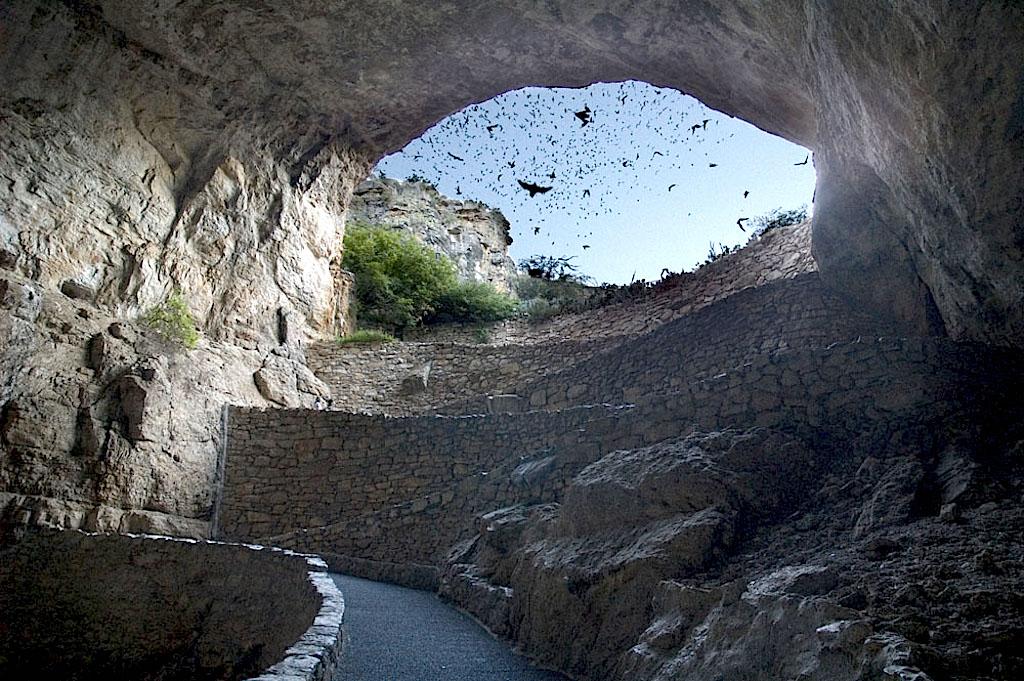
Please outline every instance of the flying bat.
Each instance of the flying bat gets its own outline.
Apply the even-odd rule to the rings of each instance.
[[[794,166],[800,166],[805,165],[808,163],[809,159],[809,155],[805,157],[804,161],[798,163],[794,163]]]
[[[538,194],[542,194],[550,191],[553,187],[544,187],[533,183],[525,182],[521,180],[516,180],[521,187],[529,192],[531,198]]]

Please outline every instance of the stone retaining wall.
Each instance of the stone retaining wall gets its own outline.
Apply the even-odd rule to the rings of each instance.
[[[0,678],[148,679],[166,681],[199,679],[222,680],[256,677],[261,681],[330,680],[340,655],[343,600],[320,559],[274,549],[130,535],[91,535],[76,531],[19,531],[0,546]]]
[[[348,411],[407,415],[437,411],[454,414],[486,412],[488,395],[515,394],[527,401],[515,409],[557,409],[580,404],[632,402],[648,393],[670,391],[691,380],[702,378],[747,361],[750,357],[780,349],[821,346],[862,336],[883,336],[890,330],[885,324],[851,310],[824,289],[814,272],[743,290],[636,338],[584,342],[570,341],[537,345],[468,345],[452,343],[394,343],[363,348],[323,342],[310,349],[310,365],[319,378],[331,386],[335,408]]]
[[[640,442],[634,430],[615,426],[624,410],[599,406],[552,412],[455,417],[427,416],[401,418],[320,411],[231,409],[228,418],[229,443],[226,455],[224,492],[218,526],[224,537],[278,543],[279,536],[297,529],[352,523],[361,524],[357,556],[381,561],[431,564],[486,502],[512,494],[510,488],[492,489],[496,470],[504,485],[510,467],[544,456],[586,452],[587,457]],[[416,521],[407,523],[408,531],[377,538],[373,528],[379,517],[407,513]]]
[[[332,408],[345,411],[407,415],[432,411],[437,405],[459,400],[468,400],[478,395],[497,394],[510,390],[527,378],[544,375],[589,357],[606,345],[598,341],[584,342],[568,341],[542,345],[490,345],[455,343],[419,343],[397,342],[367,346],[341,345],[335,342],[315,343],[308,351],[309,366],[319,378],[330,386],[333,399]]]
[[[779,350],[818,347],[863,336],[876,337],[887,334],[887,325],[850,309],[823,288],[815,272],[739,292],[687,316],[668,323],[650,333],[565,365],[559,371],[542,373],[517,386],[502,386],[501,392],[521,397],[520,409],[560,409],[579,404],[636,402],[646,395],[674,391],[691,382],[742,365],[763,354]],[[486,396],[438,407],[442,413],[473,413],[491,410]]]
[[[480,409],[479,396],[512,393],[530,398],[539,387],[552,394],[539,407],[621,400],[628,384],[638,378],[632,367],[620,365],[642,360],[652,348],[676,381],[702,375],[696,368],[733,366],[739,357],[772,349],[804,346],[853,337],[866,331],[881,336],[885,330],[856,317],[820,287],[809,251],[809,224],[773,230],[747,247],[694,272],[667,279],[627,304],[611,305],[582,314],[566,315],[537,326],[514,320],[492,325],[487,344],[473,343],[474,329],[444,327],[445,342],[400,342],[362,347],[326,342],[314,344],[308,351],[309,367],[333,390],[333,407],[347,411],[407,415],[436,411],[439,404],[457,404],[442,411],[457,414],[466,409]],[[560,399],[555,388],[537,383],[543,377],[563,371],[603,351],[607,353],[578,371],[564,373],[574,397]],[[579,377],[596,372],[609,378],[605,385],[591,384]],[[675,343],[677,348],[666,356],[666,343]],[[424,330],[422,340],[431,338],[429,330]],[[580,394],[581,383],[591,389]]]
[[[601,339],[616,336],[628,337],[649,333],[666,323],[697,311],[749,288],[754,288],[818,271],[810,252],[810,222],[798,225],[772,230],[745,247],[694,271],[674,276],[656,284],[649,293],[636,301],[608,306],[591,311],[558,317],[543,325],[532,334],[536,342],[543,338]]]
[[[264,540],[282,546],[331,554],[379,566],[378,576],[395,573],[394,565],[435,565],[450,546],[471,534],[480,513],[516,503],[556,501],[569,480],[583,467],[611,450],[633,448],[686,435],[694,428],[768,426],[803,433],[828,457],[830,444],[890,436],[892,429],[941,424],[948,415],[964,408],[975,408],[1006,393],[1008,375],[1020,375],[1019,364],[990,349],[933,339],[881,339],[840,343],[824,348],[789,349],[759,355],[741,367],[684,385],[670,393],[649,395],[627,407],[581,407],[557,411],[454,417],[426,416],[395,418],[312,411],[267,411],[233,408],[229,419],[226,475],[220,525],[227,538]]]

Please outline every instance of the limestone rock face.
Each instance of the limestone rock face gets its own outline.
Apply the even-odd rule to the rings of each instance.
[[[461,201],[442,196],[431,185],[421,182],[404,182],[373,177],[359,185],[355,191],[349,213],[349,221],[390,226],[408,232],[434,250],[450,258],[456,265],[460,280],[492,283],[499,290],[506,292],[513,290],[517,269],[508,253],[511,242],[508,220],[498,211],[476,201]]]
[[[176,288],[184,293],[206,336],[254,349],[256,336],[273,336],[279,311],[292,312],[302,334],[330,333],[343,324],[346,291],[339,264],[344,210],[353,185],[366,173],[367,161],[317,129],[317,123],[285,117],[257,125],[244,110],[229,105],[231,87],[222,90],[181,63],[173,66],[117,31],[88,8],[26,2],[9,4],[4,11],[4,91],[0,129],[3,145],[0,169],[0,248],[9,269],[73,298],[130,315],[157,303]],[[65,46],[57,53],[35,52],[41,44]]]
[[[269,300],[286,299],[319,328],[329,325],[339,305],[330,278],[341,208],[370,162],[461,107],[522,85],[579,85],[633,77],[694,94],[708,104],[814,149],[820,187],[815,214],[815,253],[826,281],[852,298],[922,329],[942,327],[956,337],[1021,345],[1024,337],[1024,283],[1019,217],[1024,184],[1024,99],[1024,6],[995,0],[978,5],[919,0],[904,3],[779,0],[673,4],[598,2],[470,2],[260,3],[256,6],[195,0],[146,6],[120,0],[64,4],[17,0],[5,4],[2,52],[0,239],[4,259],[41,281],[110,303],[145,301],[174,284],[196,288],[214,328],[259,325]]]
[[[609,678],[620,662],[619,657],[650,625],[649,604],[662,579],[691,576],[720,560],[740,537],[744,527],[793,503],[813,469],[812,458],[800,442],[780,433],[756,429],[748,432],[707,433],[639,450],[613,452],[578,473],[560,505],[485,517],[474,574],[509,588],[509,622],[500,628],[515,633],[520,645],[562,670],[589,678]],[[455,563],[448,582],[460,582],[460,563]],[[565,636],[565,626],[576,627],[572,637]]]
[[[1024,191],[1024,99],[1024,6],[1014,2],[952,3],[936,0],[842,2],[838,0],[732,0],[717,3],[533,2],[274,2],[183,0],[177,3],[8,1],[0,13],[0,266],[19,281],[18,306],[0,311],[0,324],[12,340],[1,349],[4,422],[29,409],[27,396],[49,395],[42,387],[82,367],[87,338],[53,346],[33,309],[56,294],[110,321],[129,319],[176,288],[186,293],[204,335],[230,356],[249,357],[239,384],[249,391],[277,340],[283,311],[296,338],[332,334],[342,327],[348,282],[340,268],[340,240],[350,195],[375,160],[464,105],[525,85],[578,85],[632,77],[690,92],[714,107],[813,148],[819,175],[813,248],[824,282],[866,308],[897,317],[913,330],[943,330],[959,338],[1024,346],[1024,244],[1019,219]],[[60,399],[34,413],[49,424],[76,422],[82,401],[61,378]],[[124,408],[129,431],[147,443],[147,415],[162,413],[148,393],[143,408]],[[211,396],[219,394],[217,370],[179,384]],[[119,380],[106,389],[135,401],[145,381]],[[57,440],[36,446],[38,451],[69,451],[69,429]],[[55,470],[66,464],[58,458],[36,466]]]
[[[911,422],[859,442],[836,443],[835,450],[818,436],[811,447],[795,432],[759,429],[700,432],[645,448],[610,453],[578,472],[558,503],[498,508],[479,517],[476,536],[452,548],[442,580],[441,593],[474,614],[495,633],[514,640],[527,652],[579,679],[704,681],[708,679],[844,681],[871,679],[1016,679],[1024,670],[1024,659],[1016,642],[1024,626],[1019,593],[1024,584],[1018,549],[1024,518],[1019,502],[1024,476],[1016,456],[1021,450],[1019,426],[1004,432],[1014,407],[996,399],[967,420],[944,418],[942,427]]]
[[[8,272],[0,278],[0,374],[7,378],[0,388],[0,523],[35,524],[106,531],[150,532],[197,536],[207,535],[222,441],[221,411],[224,404],[311,406],[318,397],[329,395],[329,390],[308,371],[300,345],[262,346],[249,350],[229,343],[204,340],[191,352],[165,340],[137,321],[113,318],[91,306]]]

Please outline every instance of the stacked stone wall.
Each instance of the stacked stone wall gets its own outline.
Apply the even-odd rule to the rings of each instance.
[[[648,333],[669,322],[715,304],[743,290],[762,286],[817,271],[817,266],[810,252],[811,227],[808,223],[771,230],[745,247],[696,270],[672,276],[654,284],[640,296],[632,300],[584,312],[556,317],[538,327],[516,333],[511,329],[496,337],[508,342],[523,340],[542,342],[565,338],[580,340],[619,337],[632,337]]]
[[[678,350],[666,366],[677,380],[700,374],[686,367],[733,366],[736,356],[851,337],[868,328],[861,320],[851,329],[851,313],[821,289],[810,253],[809,223],[770,231],[749,246],[694,272],[671,277],[626,303],[610,305],[583,313],[560,316],[537,326],[518,319],[489,326],[487,344],[475,342],[480,329],[447,326],[440,330],[421,330],[414,341],[364,347],[343,346],[333,342],[316,343],[308,351],[309,366],[332,390],[335,408],[349,411],[406,415],[437,410],[438,405],[455,403],[460,406],[442,409],[447,413],[484,408],[477,397],[498,394],[533,395],[541,378],[564,371],[602,351],[640,354],[631,347],[646,335],[672,325],[674,330],[653,338],[648,344],[672,342]],[[594,386],[587,394],[561,400],[552,387],[550,406],[621,400],[625,385]],[[425,389],[408,392],[402,382],[421,373],[429,363]],[[602,372],[625,360],[610,357],[595,361]],[[567,376],[575,386],[590,383],[578,379],[591,368]],[[713,304],[723,312],[713,317],[707,308]],[[655,347],[656,356],[665,355],[665,347]],[[632,378],[624,374],[619,383],[628,383]],[[876,324],[870,332],[882,335]],[[787,282],[803,282],[787,289]],[[781,300],[788,291],[793,299]]]
[[[542,345],[488,345],[456,343],[417,343],[399,342],[363,347],[324,342],[312,346],[308,354],[310,367],[319,378],[330,386],[333,399],[332,408],[346,411],[406,415],[431,411],[441,404],[459,400],[469,400],[480,395],[497,394],[510,390],[528,378],[553,372],[590,357],[607,344],[597,341],[587,342],[565,341]]]
[[[1019,358],[980,347],[933,339],[874,339],[762,354],[746,364],[667,393],[649,395],[627,407],[581,407],[557,411],[453,417],[425,416],[395,418],[312,411],[232,410],[229,420],[227,462],[220,526],[226,537],[267,541],[348,561],[346,565],[371,576],[390,576],[380,565],[436,565],[445,551],[462,538],[471,536],[480,513],[517,503],[557,501],[564,486],[584,466],[610,451],[633,448],[686,435],[691,429],[758,426],[790,429],[817,443],[819,456],[841,456],[844,441],[887,438],[895,428],[936,426],[963,408],[981,408],[989,400],[1005,399],[1020,374]]]
[[[502,393],[519,395],[522,409],[562,409],[575,404],[635,402],[650,394],[674,391],[689,383],[744,364],[765,353],[789,349],[821,347],[834,342],[885,335],[889,328],[875,319],[855,312],[824,290],[816,273],[810,273],[737,292],[721,301],[666,324],[652,332],[573,363],[566,363],[557,371],[539,374],[521,384],[502,386]],[[443,413],[473,413],[488,410],[486,397],[440,406]]]
[[[167,680],[172,679],[226,680],[258,677],[259,681],[321,681],[332,678],[340,656],[344,603],[320,559],[274,549],[165,538],[123,535],[91,535],[76,531],[17,531],[0,542],[0,678],[46,678]]]
[[[637,338],[516,345],[467,345],[456,343],[395,343],[362,348],[326,342],[311,348],[310,365],[318,377],[331,387],[336,410],[404,415],[436,411],[452,414],[489,412],[489,395],[516,395],[523,399],[518,406],[507,400],[503,403],[507,409],[561,409],[571,405],[632,402],[651,392],[663,392],[741,364],[758,355],[787,348],[816,347],[864,336],[883,336],[890,330],[884,323],[851,310],[824,289],[814,272],[739,292]]]
[[[359,553],[377,560],[429,562],[450,543],[483,503],[515,497],[509,486],[495,491],[492,481],[501,478],[501,485],[510,484],[507,477],[495,473],[543,457],[601,453],[638,444],[642,435],[621,425],[628,410],[599,406],[552,412],[451,417],[425,416],[399,418],[325,411],[232,409],[228,415],[229,443],[226,455],[225,486],[219,526],[225,537],[270,540],[297,529],[356,523],[377,513],[389,518],[397,512],[415,521],[414,533],[404,538],[392,534],[375,542],[371,522],[361,534]],[[541,491],[550,495],[556,491],[553,483]]]

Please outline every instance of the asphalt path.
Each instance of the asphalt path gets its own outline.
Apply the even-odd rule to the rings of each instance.
[[[344,626],[346,641],[339,671],[333,681],[566,681],[562,675],[532,667],[526,659],[512,652],[508,645],[495,639],[471,618],[442,602],[435,594],[333,573],[333,579],[343,594],[345,602]]]

